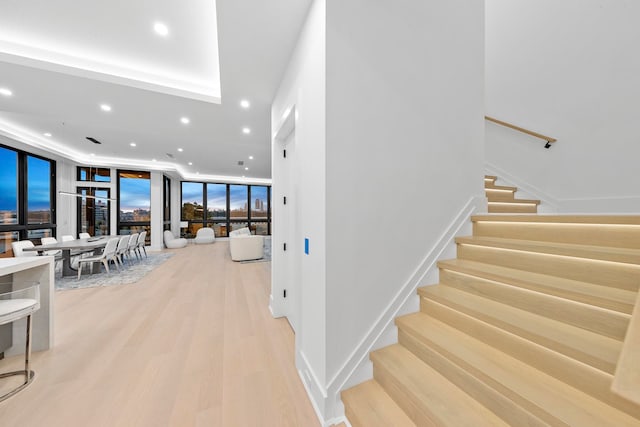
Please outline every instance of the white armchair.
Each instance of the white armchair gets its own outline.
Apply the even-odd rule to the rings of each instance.
[[[167,230],[165,231],[164,232],[164,242],[166,247],[170,249],[174,249],[181,248],[185,247],[187,244],[187,239],[183,238],[175,238],[171,231]]]
[[[229,241],[231,257],[232,261],[240,261],[260,259],[264,257],[264,236],[251,235],[251,234],[248,228],[243,228],[229,233]]]
[[[207,244],[214,243],[215,239],[215,234],[213,229],[208,227],[205,227],[198,229],[194,242],[197,244]]]

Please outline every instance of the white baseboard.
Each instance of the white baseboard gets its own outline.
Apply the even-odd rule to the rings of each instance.
[[[418,287],[424,285],[427,278],[431,281],[438,276],[437,261],[445,255],[449,255],[455,246],[454,238],[464,232],[468,234],[471,228],[470,223],[470,216],[477,212],[486,212],[486,198],[482,195],[470,199],[465,205],[426,255],[407,281],[378,318],[336,374],[329,382],[324,394],[324,403],[313,402],[314,399],[320,397],[318,393],[310,392],[310,387],[305,385],[315,408],[325,407],[323,412],[329,419],[330,423],[324,423],[324,417],[319,414],[319,418],[323,425],[329,425],[344,421],[344,409],[340,397],[340,392],[346,388],[372,378],[372,372],[368,356],[371,351],[377,348],[397,342],[397,332],[395,328],[394,319],[405,312],[416,312],[418,300],[416,293]],[[306,375],[301,374],[304,383]]]
[[[559,198],[551,195],[540,189],[534,185],[496,166],[489,163],[485,163],[485,171],[489,174],[498,176],[499,180],[516,187],[523,192],[532,198],[541,200],[542,204],[539,207],[539,213],[585,214],[636,214],[640,213],[640,196],[600,197],[576,198]]]

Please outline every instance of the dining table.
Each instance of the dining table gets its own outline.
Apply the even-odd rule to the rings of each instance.
[[[95,255],[99,255],[111,238],[118,238],[118,236],[97,236],[88,238],[67,241],[35,246],[30,248],[24,248],[23,251],[37,251],[39,255],[45,255],[46,252],[60,250],[62,261],[62,276],[77,276],[78,272],[71,264],[72,255],[91,252]],[[99,273],[101,268],[100,263],[93,263],[92,273]]]

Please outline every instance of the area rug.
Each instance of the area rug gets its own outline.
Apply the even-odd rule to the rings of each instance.
[[[112,263],[110,266],[110,273],[107,274],[103,266],[100,273],[90,274],[88,268],[84,269],[80,280],[77,280],[77,276],[60,277],[56,277],[56,290],[63,290],[128,284],[136,282],[143,278],[145,275],[174,255],[172,252],[153,253],[150,252],[147,258],[144,258],[140,261],[134,261],[132,265],[125,261],[125,266],[119,273]]]
[[[271,260],[271,237],[269,236],[270,237],[265,237],[264,242],[264,246],[263,248],[264,254],[263,258],[255,260],[240,261],[240,263],[245,263],[266,262],[270,262]]]

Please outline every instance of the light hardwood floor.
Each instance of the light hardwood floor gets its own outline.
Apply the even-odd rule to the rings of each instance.
[[[56,345],[53,350],[33,354],[36,382],[16,396],[0,404],[0,423],[1,427],[150,426],[239,426],[319,426],[318,421],[294,366],[294,336],[286,319],[273,319],[268,310],[270,286],[270,262],[241,264],[230,261],[228,242],[218,241],[214,245],[194,246],[172,251],[176,254],[136,284],[57,292],[55,306]],[[0,371],[20,366],[19,357],[0,361]]]

